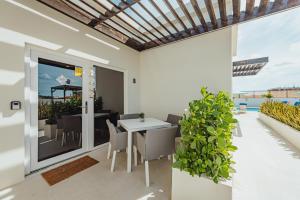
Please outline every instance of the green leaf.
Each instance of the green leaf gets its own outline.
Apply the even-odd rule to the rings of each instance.
[[[196,149],[197,146],[196,141],[193,141],[190,146],[192,149]]]
[[[212,142],[215,138],[215,136],[211,136],[208,138],[208,142]]]
[[[213,127],[212,126],[208,126],[207,129],[208,132],[212,134],[214,134],[215,131]]]

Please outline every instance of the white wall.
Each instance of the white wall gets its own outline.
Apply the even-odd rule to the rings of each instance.
[[[24,107],[18,112],[9,110],[9,102],[12,100],[20,100],[24,106],[24,43],[22,38],[27,37],[26,41],[30,42],[32,38],[38,39],[53,43],[63,47],[56,51],[63,52],[70,48],[82,51],[110,61],[109,65],[114,66],[128,70],[128,112],[139,112],[139,88],[138,84],[132,84],[131,80],[139,75],[139,53],[90,28],[47,7],[33,0],[18,0],[18,2],[55,19],[65,23],[80,30],[76,32],[50,21],[35,14],[10,3],[5,0],[1,0],[0,3],[0,98],[0,189],[20,181],[24,179]],[[97,42],[85,36],[86,32],[121,48],[117,50]]]
[[[188,105],[191,100],[199,98],[200,90],[201,86],[207,86],[210,90],[215,92],[221,90],[227,91],[231,93],[232,71],[232,47],[234,43],[232,40],[232,28],[227,28],[222,30],[185,40],[158,48],[142,52],[140,60],[141,73],[140,77],[141,99],[141,109],[146,115],[166,119],[168,113],[181,114]]]

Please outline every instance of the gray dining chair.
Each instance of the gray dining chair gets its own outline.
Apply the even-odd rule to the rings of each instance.
[[[136,165],[137,161],[137,150],[145,160],[145,178],[146,186],[149,187],[149,161],[157,159],[161,157],[162,156],[167,156],[170,160],[173,153],[174,155],[175,149],[175,136],[177,128],[177,126],[172,126],[172,127],[156,129],[149,130],[144,134],[137,134],[137,138],[136,151],[134,151],[134,160]]]
[[[109,158],[112,150],[113,154],[111,166],[111,172],[115,171],[114,170],[115,165],[116,155],[117,152],[122,150],[126,150],[127,144],[127,132],[122,132],[117,129],[107,118],[106,122],[109,129],[110,137],[109,145],[108,150],[108,154],[107,156],[109,160]]]
[[[179,123],[182,118],[182,116],[180,116],[172,114],[168,114],[166,122],[170,123],[174,126],[178,126],[178,128],[176,132],[176,137],[181,137],[180,130],[180,125]]]

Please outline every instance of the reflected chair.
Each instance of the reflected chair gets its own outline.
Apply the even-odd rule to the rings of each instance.
[[[77,117],[73,117],[72,122],[73,122],[73,126],[72,130],[74,135],[78,140],[78,146],[81,146],[82,140],[82,120],[80,116],[75,116]]]
[[[109,145],[108,149],[108,153],[107,157],[109,158],[111,152],[112,150],[113,154],[111,166],[111,172],[115,171],[114,170],[116,157],[116,153],[123,150],[126,150],[127,144],[127,132],[122,132],[118,129],[108,120],[106,120],[107,125],[109,129],[110,137]]]
[[[63,120],[61,119],[57,119],[56,122],[57,120],[57,125],[55,138],[56,142],[58,138],[58,134],[61,133],[62,133],[62,140],[61,145],[62,147],[64,143],[62,142],[65,140],[63,140],[65,137],[65,133],[63,124]]]
[[[66,116],[62,116],[63,128],[65,134],[63,134],[62,143],[67,143],[67,137],[72,137],[73,141],[75,141],[75,136],[76,134],[79,135],[79,146],[81,143],[81,138],[82,128],[82,124],[81,117],[80,116],[64,115]]]
[[[175,138],[176,132],[178,127],[176,126],[166,128],[156,129],[149,130],[143,135],[139,133],[137,134],[137,138],[136,151],[134,151],[134,160],[136,165],[137,161],[137,150],[145,160],[145,178],[146,186],[149,187],[149,161],[157,159],[161,157],[162,156],[167,156],[170,160],[173,153],[174,155],[175,149]]]

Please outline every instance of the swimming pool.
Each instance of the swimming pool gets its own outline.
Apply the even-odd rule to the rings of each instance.
[[[258,112],[259,111],[259,107],[247,107],[247,111],[251,111]]]
[[[259,111],[259,107],[247,107],[247,111],[258,112]],[[239,107],[237,107],[237,110],[239,110]]]

